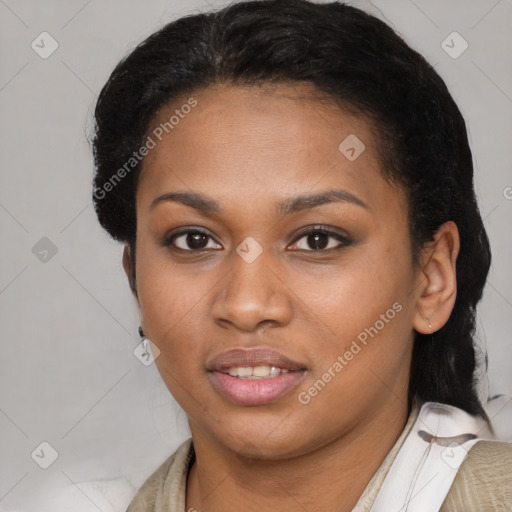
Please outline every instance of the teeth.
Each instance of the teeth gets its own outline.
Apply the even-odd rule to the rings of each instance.
[[[253,368],[252,371],[252,375],[254,376],[261,377],[265,377],[270,375],[271,369],[269,366],[265,366],[261,365],[263,366],[258,366]]]
[[[276,377],[282,374],[288,373],[290,371],[287,369],[283,369],[276,367],[271,367],[267,365],[261,365],[254,367],[231,367],[227,372],[230,376],[235,377],[246,379],[258,379],[271,377]]]
[[[248,367],[241,367],[237,369],[238,371],[238,376],[241,377],[248,377],[252,375],[252,368]]]

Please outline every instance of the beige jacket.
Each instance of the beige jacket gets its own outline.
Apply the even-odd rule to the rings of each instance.
[[[504,442],[481,441],[475,444],[462,464],[439,512],[512,512],[512,444]],[[194,451],[192,441],[188,439],[146,480],[133,499],[126,512],[186,512],[185,507],[186,481],[189,468],[194,459]],[[369,512],[372,505],[399,450],[417,418],[419,408],[414,408],[402,433],[363,492],[352,512]]]

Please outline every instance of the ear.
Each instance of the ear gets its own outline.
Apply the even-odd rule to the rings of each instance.
[[[135,273],[135,267],[133,257],[131,253],[131,248],[127,243],[124,247],[122,261],[123,267],[128,279],[130,287],[135,297],[138,298],[136,286]]]
[[[420,279],[417,303],[413,326],[416,331],[425,334],[433,333],[443,327],[450,317],[455,301],[457,292],[456,269],[456,262],[460,246],[459,233],[456,224],[452,221],[448,221],[439,228],[434,236],[434,240],[426,245],[422,251],[421,259]]]

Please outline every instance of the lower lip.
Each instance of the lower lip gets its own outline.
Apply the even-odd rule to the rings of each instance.
[[[257,379],[242,379],[217,371],[210,372],[214,387],[224,396],[234,403],[247,406],[268,404],[274,402],[292,389],[303,379],[304,371],[291,371],[276,377]]]

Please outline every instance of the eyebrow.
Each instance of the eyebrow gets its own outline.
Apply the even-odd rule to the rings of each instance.
[[[302,211],[326,204],[337,202],[353,204],[364,208],[369,209],[368,205],[359,198],[345,190],[334,189],[330,189],[314,194],[306,194],[290,198],[286,200],[278,205],[278,213],[285,215]]]
[[[364,208],[369,209],[368,205],[359,198],[345,190],[334,189],[330,189],[318,193],[301,195],[289,198],[277,205],[277,213],[284,216],[323,205],[338,202],[353,204]],[[177,192],[173,193],[167,193],[156,198],[152,202],[149,209],[151,210],[161,203],[169,201],[174,201],[193,208],[205,214],[210,215],[221,214],[221,209],[220,205],[217,201],[199,193],[189,192]]]

